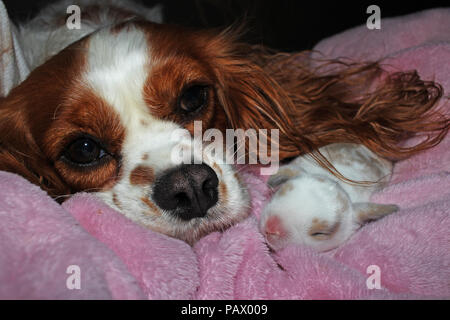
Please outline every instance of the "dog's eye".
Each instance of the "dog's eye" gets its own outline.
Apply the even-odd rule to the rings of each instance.
[[[184,90],[179,99],[179,107],[183,110],[187,112],[193,112],[198,110],[205,106],[208,102],[209,90],[208,86],[202,85],[194,85]]]
[[[71,162],[77,165],[88,165],[93,163],[105,156],[106,154],[105,150],[101,148],[97,142],[90,138],[79,138],[71,143],[66,150],[64,154],[64,157]]]

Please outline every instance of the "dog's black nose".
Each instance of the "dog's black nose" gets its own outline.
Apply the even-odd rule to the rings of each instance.
[[[189,220],[198,217],[202,217],[206,215],[208,209],[215,205],[218,199],[218,178],[214,170],[206,164],[190,164],[182,165],[167,171],[156,180],[153,190],[153,199],[160,208],[167,210],[184,220]]]

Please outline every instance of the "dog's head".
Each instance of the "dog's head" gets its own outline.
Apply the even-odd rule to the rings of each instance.
[[[224,163],[218,156],[199,154],[194,150],[192,158],[203,159],[197,164],[183,164],[172,160],[173,149],[179,147],[192,149],[192,138],[184,136],[174,139],[174,131],[184,128],[193,134],[194,121],[201,121],[203,129],[216,128],[223,132],[228,127],[241,127],[268,128],[263,117],[252,106],[259,108],[269,107],[276,98],[276,88],[260,69],[237,53],[232,37],[222,34],[188,31],[175,27],[144,22],[128,22],[117,26],[103,29],[73,44],[33,71],[28,78],[0,102],[0,169],[15,172],[40,185],[52,195],[60,199],[79,191],[92,192],[131,219],[160,232],[192,242],[208,232],[223,228],[246,216],[249,205],[247,194],[232,166]]]

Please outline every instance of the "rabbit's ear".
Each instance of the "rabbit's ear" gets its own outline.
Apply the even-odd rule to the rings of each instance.
[[[396,211],[400,208],[396,205],[388,204],[366,203],[354,203],[353,206],[355,214],[356,219],[359,224],[364,224],[373,221],[377,220]]]
[[[301,174],[300,170],[296,170],[290,167],[285,167],[280,169],[279,170],[276,174],[275,174],[270,177],[268,181],[268,185],[273,188],[277,187],[291,179],[295,178]]]

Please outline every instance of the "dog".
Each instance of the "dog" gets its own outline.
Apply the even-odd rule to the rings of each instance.
[[[361,225],[381,218],[398,210],[398,206],[391,204],[378,204],[369,202],[371,195],[377,190],[381,189],[390,179],[393,167],[392,162],[378,156],[362,145],[345,143],[334,143],[319,149],[330,161],[337,170],[350,180],[361,182],[365,180],[366,184],[356,183],[349,183],[338,178],[312,160],[309,155],[300,156],[288,164],[281,167],[277,174],[270,177],[268,184],[277,190],[269,203],[263,210],[260,221],[261,229],[270,247],[275,250],[279,250],[289,244],[300,244],[308,246],[320,251],[326,251],[336,248],[348,239]]]
[[[308,153],[319,165],[340,178],[344,178],[318,149],[325,145],[344,142],[361,144],[379,156],[393,160],[400,159],[431,147],[440,142],[448,131],[448,119],[433,118],[429,112],[443,94],[440,86],[434,82],[422,81],[415,71],[385,75],[381,84],[373,86],[374,80],[383,73],[379,63],[329,61],[325,69],[313,66],[308,52],[286,54],[239,42],[239,29],[228,28],[224,31],[196,30],[149,21],[153,13],[131,2],[82,0],[78,1],[64,1],[44,10],[35,18],[19,27],[19,38],[25,46],[25,55],[32,70],[28,78],[0,100],[0,169],[19,174],[46,191],[59,202],[79,191],[90,192],[132,220],[151,229],[192,244],[207,233],[224,229],[248,216],[250,203],[246,187],[234,166],[223,162],[219,156],[199,153],[192,148],[193,139],[185,136],[173,140],[173,132],[181,128],[193,133],[195,121],[202,121],[203,131],[213,128],[223,132],[229,129],[279,129],[278,152],[282,162]],[[193,158],[202,158],[202,163],[192,164],[170,161],[172,149],[181,147],[193,150]],[[81,30],[70,30],[66,24],[68,4],[78,4],[81,9]],[[400,148],[399,142],[418,133],[427,133],[431,137],[410,148]]]

